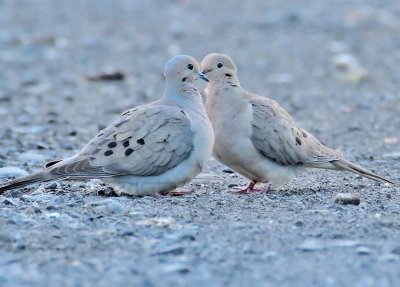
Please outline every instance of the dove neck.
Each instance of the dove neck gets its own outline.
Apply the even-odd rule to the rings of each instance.
[[[174,101],[177,105],[182,107],[186,109],[195,109],[202,108],[203,104],[201,96],[198,90],[190,83],[180,82],[182,83],[170,83],[166,82],[165,92],[164,96],[168,99]]]
[[[213,78],[210,77],[210,83],[211,85],[222,86],[227,86],[240,87],[240,83],[239,81],[236,73],[227,73],[222,76]]]

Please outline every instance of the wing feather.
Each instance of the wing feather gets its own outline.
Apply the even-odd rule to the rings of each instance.
[[[122,175],[148,176],[161,174],[173,168],[188,158],[194,146],[193,141],[194,134],[192,130],[190,121],[178,106],[144,105],[128,111],[122,114],[121,118],[99,133],[93,140],[89,142],[73,160],[58,163],[53,166],[49,167],[50,172],[55,175],[71,178],[89,178],[108,177]]]
[[[343,158],[340,153],[323,145],[312,135],[299,127],[290,115],[276,102],[270,99],[252,95],[249,100],[253,110],[253,118],[252,122],[253,132],[251,138],[254,145],[263,155],[276,162],[283,165],[314,164],[338,160]]]

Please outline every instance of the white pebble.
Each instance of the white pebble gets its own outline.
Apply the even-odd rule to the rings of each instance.
[[[13,167],[12,166],[8,167],[4,167],[0,168],[0,178],[5,177],[19,177],[29,175],[27,174],[29,173],[24,170],[17,167]]]

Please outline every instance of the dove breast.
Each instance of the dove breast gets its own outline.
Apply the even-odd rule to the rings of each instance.
[[[250,95],[244,94],[242,89],[238,88],[230,88],[228,93],[224,88],[213,90],[213,96],[208,98],[207,105],[207,111],[214,129],[215,137],[215,142],[213,152],[215,158],[250,180],[261,182],[271,181],[275,186],[279,186],[289,181],[296,173],[298,169],[296,166],[284,166],[275,161],[264,156],[254,143],[254,134],[255,130],[254,125],[258,124],[257,121],[257,111],[250,101]],[[261,138],[268,137],[268,134],[263,134]],[[235,104],[226,105],[227,101]]]

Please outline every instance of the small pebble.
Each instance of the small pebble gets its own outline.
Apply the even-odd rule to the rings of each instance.
[[[324,242],[320,240],[314,239],[308,239],[298,246],[297,249],[298,249],[305,252],[321,250],[325,248],[326,248],[326,246]]]
[[[55,190],[57,187],[58,186],[56,182],[52,182],[54,183],[51,183],[46,186],[45,185],[45,189],[50,190]]]
[[[118,195],[115,191],[114,188],[110,187],[111,186],[107,186],[97,191],[97,194],[101,196],[116,197],[118,197]]]
[[[126,230],[122,231],[119,235],[122,237],[129,236],[134,236],[135,234],[136,233],[132,230]]]
[[[107,206],[108,207],[108,211],[111,213],[122,213],[124,210],[124,206],[119,203],[115,201],[110,201]]]
[[[354,205],[359,205],[361,200],[359,196],[355,194],[349,193],[338,193],[334,198],[334,203],[345,205],[351,204]]]
[[[50,212],[52,213],[47,213],[46,216],[50,218],[56,218],[60,217],[60,213],[56,212]]]
[[[185,250],[184,247],[180,246],[170,246],[161,249],[155,252],[154,254],[161,255],[181,255],[183,254]]]
[[[46,210],[48,211],[52,211],[57,210],[57,207],[51,204],[50,204],[46,206]]]
[[[17,167],[13,167],[11,166],[9,167],[4,167],[0,168],[0,178],[7,177],[19,177],[28,175],[29,173],[24,170]]]
[[[5,205],[19,206],[18,205],[18,203],[17,203],[13,200],[9,198],[5,198],[7,199],[4,199],[2,203]]]
[[[162,272],[167,274],[172,273],[178,273],[182,275],[184,275],[190,273],[191,271],[190,267],[185,264],[179,263],[170,263],[161,268]]]
[[[125,75],[123,72],[119,71],[113,71],[109,72],[105,72],[94,75],[89,76],[85,77],[90,81],[119,81],[124,80],[125,76]]]
[[[301,227],[304,226],[304,223],[301,221],[297,221],[293,224],[297,227]]]
[[[356,252],[361,255],[368,255],[372,253],[371,249],[365,246],[359,246],[358,248],[357,246]]]

